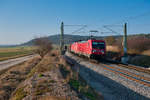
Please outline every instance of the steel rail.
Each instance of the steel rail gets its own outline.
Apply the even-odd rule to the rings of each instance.
[[[133,69],[137,71],[146,73],[150,74],[150,70],[144,68],[140,68],[132,65],[130,65],[126,66],[128,65],[118,64],[119,66],[128,68],[129,69]]]
[[[140,79],[147,80],[145,81],[150,81],[150,78],[141,76],[142,75],[138,75],[125,70],[121,69],[108,65],[105,64],[105,65],[111,67],[109,68],[116,69],[118,71],[123,72],[123,73],[131,75]],[[119,66],[118,65],[118,67],[119,67]]]
[[[141,76],[135,77],[135,75],[133,76],[132,77],[133,73],[131,76],[131,72],[130,74],[126,72],[125,74],[124,71],[121,71],[116,68],[114,68],[111,66],[104,64],[100,64],[104,66],[102,67],[106,70],[108,70],[116,74],[119,74],[121,76],[136,82],[147,86],[150,87],[150,82],[145,82],[148,81],[147,78]],[[142,78],[144,80],[139,79]],[[139,78],[139,77],[140,77],[141,78]]]

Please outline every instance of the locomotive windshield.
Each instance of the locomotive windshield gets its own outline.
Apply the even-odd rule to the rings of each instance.
[[[104,42],[92,42],[92,47],[95,49],[105,49],[105,46]]]

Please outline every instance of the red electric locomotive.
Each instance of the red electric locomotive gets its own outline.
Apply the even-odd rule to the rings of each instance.
[[[76,42],[72,44],[71,45],[70,50],[71,48],[71,52],[81,55],[87,56],[88,58],[101,57],[105,56],[106,50],[106,45],[104,40],[100,40],[90,39],[91,40],[84,41]]]

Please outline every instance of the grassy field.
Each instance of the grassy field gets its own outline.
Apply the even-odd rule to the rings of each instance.
[[[35,47],[31,47],[25,46],[27,47],[23,46],[25,47],[12,47],[4,48],[0,48],[0,61],[1,61],[5,60],[19,57],[29,55],[33,53],[33,50],[35,50]]]

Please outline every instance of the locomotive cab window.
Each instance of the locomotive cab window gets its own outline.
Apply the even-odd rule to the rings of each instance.
[[[105,46],[104,42],[92,42],[92,47],[95,49],[105,49]]]

